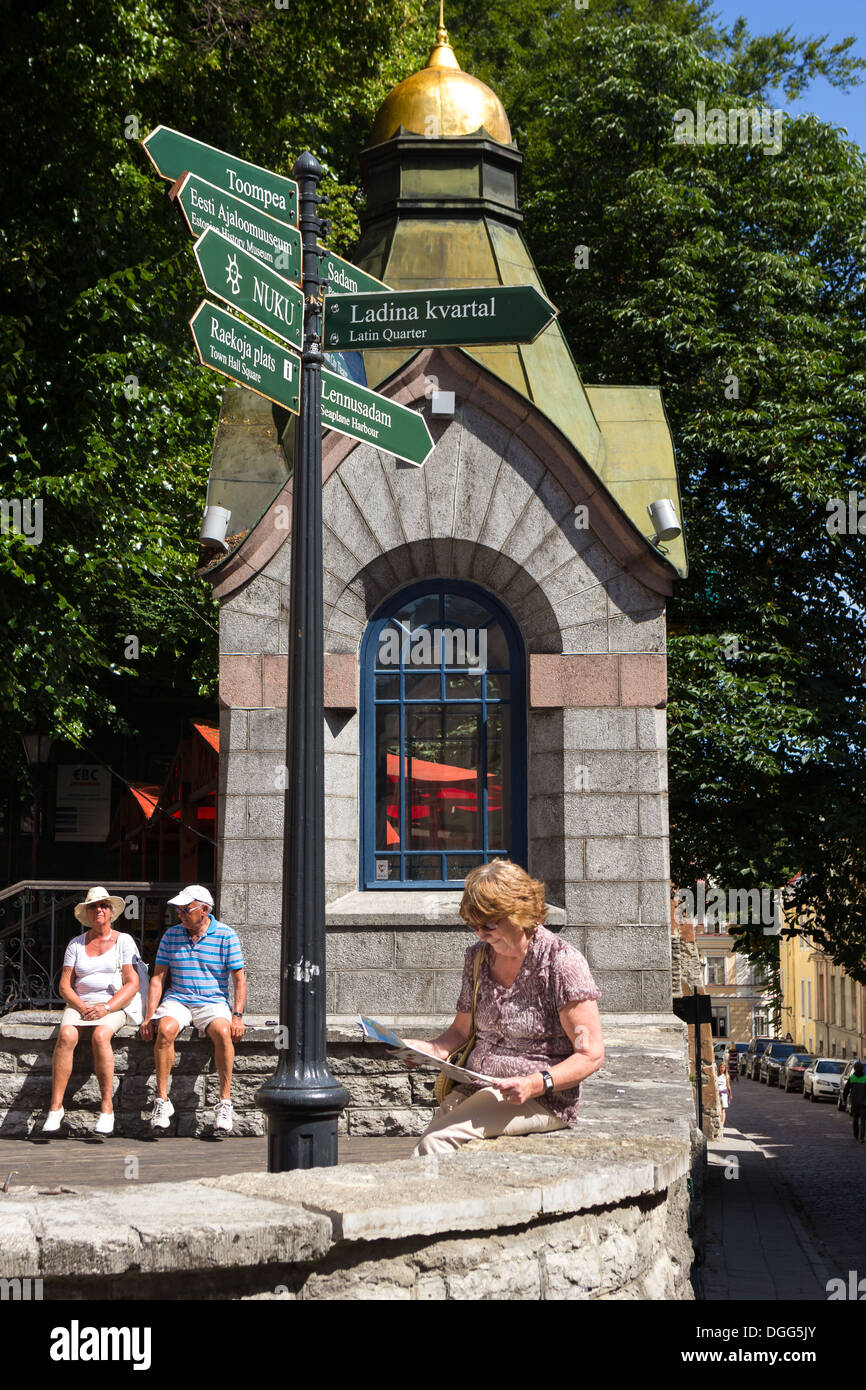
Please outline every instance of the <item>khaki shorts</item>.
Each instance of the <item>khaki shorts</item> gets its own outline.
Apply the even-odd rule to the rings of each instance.
[[[101,1026],[109,1029],[112,1034],[125,1025],[138,1026],[135,1020],[129,1018],[125,1010],[113,1010],[104,1017],[96,1020],[84,1020],[76,1008],[68,1006],[64,1010],[60,1022],[60,1027],[71,1025],[76,1027],[89,1028]]]
[[[229,1007],[223,1000],[215,1001],[206,1001],[199,1005],[188,1006],[171,998],[162,1002],[152,1016],[152,1021],[157,1021],[161,1018],[168,1017],[175,1019],[182,1027],[195,1026],[202,1034],[215,1019],[222,1018],[231,1022],[232,1015]]]

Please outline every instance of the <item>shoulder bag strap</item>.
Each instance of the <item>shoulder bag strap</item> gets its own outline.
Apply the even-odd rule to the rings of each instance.
[[[482,943],[481,948],[477,954],[474,965],[474,985],[471,1018],[471,1031],[474,1035],[475,1029],[475,1025],[476,1005],[480,979],[480,969],[482,961],[486,954],[486,943]]]

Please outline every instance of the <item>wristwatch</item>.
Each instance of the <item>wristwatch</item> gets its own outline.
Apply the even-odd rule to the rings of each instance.
[[[544,1071],[540,1072],[544,1086],[544,1095],[547,1096],[551,1094],[554,1090],[554,1081],[549,1071]]]

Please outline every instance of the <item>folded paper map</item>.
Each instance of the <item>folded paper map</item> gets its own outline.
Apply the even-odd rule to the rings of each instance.
[[[497,1085],[497,1079],[452,1064],[432,1056],[428,1053],[409,1045],[401,1038],[374,1020],[359,1015],[360,1021],[359,1025],[365,1036],[371,1040],[397,1050],[406,1058],[423,1065],[435,1067],[457,1082],[469,1082],[482,1085]]]

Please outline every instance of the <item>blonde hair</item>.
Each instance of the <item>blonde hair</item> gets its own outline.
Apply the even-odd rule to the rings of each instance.
[[[506,916],[523,929],[527,936],[533,936],[538,926],[546,920],[545,883],[533,879],[518,865],[506,860],[498,859],[472,869],[465,879],[463,896],[458,910],[461,917],[470,926],[479,926]]]

